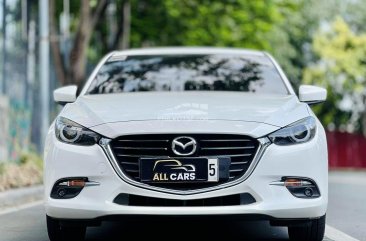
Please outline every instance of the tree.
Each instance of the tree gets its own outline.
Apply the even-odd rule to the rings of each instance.
[[[317,30],[320,17],[316,11],[321,1],[317,0],[294,0],[289,2],[286,7],[281,7],[281,15],[285,20],[275,25],[273,29],[267,34],[267,38],[269,39],[271,46],[276,46],[272,48],[271,52],[284,70],[295,89],[297,89],[300,84],[303,70],[307,64],[313,57],[307,46],[311,45],[313,33]]]
[[[93,1],[84,0],[80,1],[72,1],[73,9],[80,9],[73,13],[75,17],[73,22],[75,34],[73,41],[71,54],[67,57],[70,67],[66,66],[63,61],[65,53],[61,53],[58,41],[52,41],[51,46],[58,79],[61,85],[75,83],[80,85],[85,78],[85,72],[86,60],[94,64],[107,52],[117,49],[122,49],[130,47],[163,46],[212,46],[241,47],[272,51],[274,49],[267,35],[276,25],[284,21],[284,16],[280,13],[289,6],[289,0],[276,0],[258,1],[236,0],[223,1],[201,0],[111,0]],[[57,21],[62,5],[56,5],[61,1],[50,1],[50,16],[56,16],[50,20],[51,36],[57,36]],[[116,9],[115,16],[108,16],[109,12],[105,13],[108,7]],[[109,24],[112,18],[118,24],[113,29]]]
[[[84,81],[87,56],[87,50],[89,46],[90,40],[95,27],[106,8],[108,1],[106,0],[99,0],[92,10],[91,1],[87,0],[81,0],[80,5],[80,11],[78,25],[74,39],[72,49],[68,57],[70,62],[70,67],[66,68],[59,45],[57,34],[57,25],[55,19],[55,7],[56,1],[50,1],[49,5],[50,27],[50,33],[53,38],[51,40],[51,49],[53,56],[57,77],[61,85],[72,83],[79,85]]]
[[[132,10],[132,42],[134,47],[145,46],[160,46],[168,45],[179,46],[184,45],[244,47],[258,49],[271,49],[268,39],[265,38],[265,34],[271,30],[273,26],[281,21],[280,9],[281,3],[285,0],[252,1],[240,0],[220,1],[200,0],[196,1],[192,0],[172,0],[166,1],[152,0],[146,1],[138,1]]]
[[[319,56],[320,60],[307,68],[304,72],[304,83],[315,84],[324,86],[328,89],[331,99],[334,105],[332,109],[325,106],[320,106],[315,109],[319,114],[325,124],[335,124],[338,128],[344,124],[349,131],[361,131],[366,136],[366,62],[366,33],[358,34],[351,30],[348,24],[340,16],[330,25],[328,30],[321,30],[315,35],[313,43],[313,51]]]
[[[271,46],[276,46],[270,51],[283,68],[296,90],[301,83],[302,77],[302,73],[309,63],[315,62],[318,58],[311,50],[311,47],[314,35],[317,31],[320,25],[325,23],[332,22],[337,15],[345,16],[350,14],[348,10],[352,8],[359,9],[361,5],[366,5],[357,0],[353,1],[345,0],[292,0],[288,2],[285,1],[281,4],[284,6],[280,8],[280,12],[284,20],[274,26],[274,28],[269,32],[267,37],[270,42]],[[352,18],[356,21],[356,17]]]

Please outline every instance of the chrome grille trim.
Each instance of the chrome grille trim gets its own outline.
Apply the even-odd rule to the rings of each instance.
[[[149,155],[128,155],[120,154],[116,154],[116,156],[120,156],[131,157],[152,157]],[[167,157],[168,159],[168,156],[160,156],[163,157]]]
[[[232,157],[239,157],[244,156],[249,157],[247,156],[252,156],[252,154],[233,154],[229,156]],[[215,155],[215,157],[225,157],[229,155],[227,155]]]
[[[113,147],[116,149],[120,149],[135,150],[167,150],[167,148],[151,147]]]
[[[169,142],[169,140],[118,140],[118,142]]]
[[[139,165],[132,166],[124,162],[134,162],[138,163],[141,156],[153,158],[159,158],[163,157],[172,158],[182,157],[172,149],[175,138],[184,138],[177,133],[168,133],[166,134],[149,134],[127,135],[118,137],[112,140],[111,145],[111,149],[121,168],[128,177],[133,179],[139,182]],[[228,169],[233,170],[231,176],[234,178],[238,178],[246,172],[255,154],[259,144],[257,140],[249,136],[234,134],[214,134],[210,133],[206,134],[195,133],[187,134],[187,138],[193,138],[196,143],[196,151],[189,155],[191,157],[230,157],[232,165]],[[193,184],[188,185],[172,184],[163,184],[165,188],[174,189],[197,189],[222,184],[226,180],[222,180],[217,183]],[[148,185],[158,185],[162,188],[162,184],[155,184],[151,183]],[[201,141],[202,139],[207,140],[212,140],[215,142]],[[167,142],[161,142],[161,140],[170,140]],[[223,140],[232,140],[227,142]],[[134,140],[132,141],[124,141],[126,140]]]
[[[254,146],[249,146],[247,147],[204,147],[200,149],[203,150],[234,150],[249,149],[253,149],[256,147]]]
[[[230,177],[232,181],[228,182],[215,186],[205,188],[190,190],[181,190],[171,189],[154,186],[148,185],[134,180],[126,176],[121,169],[119,164],[114,155],[111,148],[110,143],[113,139],[106,138],[102,138],[99,143],[99,144],[105,153],[112,166],[120,178],[127,183],[137,187],[143,188],[149,190],[161,192],[170,194],[185,195],[195,194],[213,191],[221,189],[230,187],[238,184],[244,181],[251,175],[268,146],[272,143],[267,137],[263,137],[256,140],[260,141],[259,142],[259,146],[253,159],[249,167],[245,173],[239,178],[234,180]]]
[[[236,142],[251,141],[247,139],[216,139],[216,140],[214,139],[210,140],[212,139],[208,140],[203,139],[199,141],[204,142]]]
[[[138,163],[132,162],[121,162],[122,164],[131,165],[140,165]]]
[[[236,162],[230,164],[232,165],[239,165],[246,164],[249,162],[247,161],[243,162]]]

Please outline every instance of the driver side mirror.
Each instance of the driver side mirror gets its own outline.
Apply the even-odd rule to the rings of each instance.
[[[53,93],[54,101],[59,104],[64,105],[68,103],[71,103],[75,101],[77,96],[77,86],[75,85],[69,85],[71,86],[67,86],[56,89]]]
[[[327,91],[325,88],[309,85],[301,85],[299,89],[299,100],[302,102],[308,103],[309,105],[314,104],[320,103],[325,101],[327,96]]]

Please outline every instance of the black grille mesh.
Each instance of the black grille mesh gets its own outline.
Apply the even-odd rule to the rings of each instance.
[[[172,140],[181,136],[188,136],[194,138],[198,144],[197,151],[191,157],[231,157],[230,176],[229,182],[240,177],[246,172],[252,161],[257,151],[259,144],[256,139],[244,135],[224,134],[147,134],[145,135],[127,135],[114,139],[111,143],[111,148],[116,159],[120,167],[127,176],[136,181],[140,181],[139,172],[139,157],[179,157],[171,149]],[[222,182],[217,183],[193,184],[149,184],[152,185],[161,186],[174,189],[196,189],[221,184]]]
[[[241,194],[237,194],[225,196],[221,196],[201,199],[186,200],[172,199],[159,198],[142,196],[138,195],[124,194],[120,194],[115,198],[113,202],[120,205],[139,206],[173,207],[180,207],[185,206],[189,207],[200,206],[202,207],[207,206],[222,206],[245,205],[255,203],[256,201],[252,195],[248,193],[243,193]]]

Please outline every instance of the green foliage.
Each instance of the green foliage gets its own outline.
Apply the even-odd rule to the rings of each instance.
[[[279,10],[278,4],[284,2],[275,0],[261,1],[248,1],[244,0],[220,1],[201,0],[197,1],[193,0],[173,0],[167,1],[151,0],[134,2],[132,10],[132,37],[131,42],[133,47],[147,46],[184,45],[198,45],[243,47],[259,49],[271,49],[269,42],[265,37],[265,34],[270,31],[275,24],[281,21],[281,16]]]
[[[278,60],[296,89],[300,83],[302,78],[305,83],[312,83],[325,86],[328,90],[329,96],[328,102],[314,108],[325,124],[335,124],[336,127],[347,126],[351,129],[366,131],[366,118],[364,113],[365,105],[365,82],[366,70],[364,60],[366,46],[362,32],[366,31],[365,18],[366,3],[362,0],[267,0],[263,1],[231,0],[222,1],[213,0],[130,0],[131,4],[131,30],[130,43],[131,47],[165,46],[212,46],[241,47],[265,50],[271,53]],[[116,34],[116,29],[111,26],[111,20],[105,12],[93,33],[92,41],[88,50],[88,61],[93,65],[107,52],[111,50],[110,41]],[[75,32],[78,22],[80,11],[80,1],[70,1],[71,19],[71,32]],[[110,0],[109,4],[115,4],[116,10],[113,19],[118,27],[122,25],[123,3],[128,0]],[[62,1],[57,0],[57,17],[62,12]],[[95,10],[96,0],[92,0],[89,5]],[[337,15],[342,17],[330,24]],[[347,19],[347,25],[342,19]],[[364,117],[364,124],[360,125]]]
[[[130,46],[134,48],[154,46],[213,46],[240,47],[264,50],[276,53],[281,53],[274,50],[279,49],[272,40],[276,38],[273,31],[281,23],[286,30],[286,18],[293,15],[303,0],[270,0],[262,1],[230,0],[226,1],[210,0],[131,0],[131,27]],[[112,28],[109,16],[105,13],[94,31],[88,53],[88,61],[95,65],[102,55],[111,50],[111,40],[117,35],[117,30],[122,24],[123,0],[114,0],[109,3],[115,3],[116,13],[112,18],[116,25]],[[78,21],[80,3],[72,1],[70,8],[72,16],[71,32],[75,32]],[[285,39],[281,38],[278,42],[289,52],[292,52],[287,32]],[[276,55],[276,57],[284,55],[280,60],[281,64],[286,63],[287,54]],[[62,5],[58,2],[56,14],[61,14]],[[287,70],[292,70],[293,64]],[[296,54],[292,54],[294,60]]]
[[[310,46],[312,45],[313,38],[320,25],[332,20],[333,20],[335,15],[346,14],[342,9],[347,9],[348,1],[340,0],[293,0],[288,2],[285,7],[281,7],[280,11],[283,17],[284,21],[277,23],[269,34],[268,38],[273,47],[271,52],[284,69],[296,91],[301,83],[303,69],[308,66],[309,63],[316,61],[317,58],[311,50]]]
[[[35,165],[41,170],[43,169],[43,161],[41,157],[35,152],[23,152],[20,157],[19,159],[19,163],[20,165],[24,165],[28,163],[31,163]]]
[[[296,90],[300,84],[302,69],[306,66],[308,58],[311,57],[305,52],[309,52],[303,47],[307,44],[310,45],[312,40],[312,31],[317,28],[318,21],[316,21],[315,13],[313,11],[309,11],[314,5],[316,1],[312,0],[298,0],[290,2],[285,8],[281,8],[281,13],[283,17],[284,21],[274,26],[274,27],[268,35],[268,39],[273,47],[271,52],[284,69]]]
[[[328,105],[324,105],[316,109],[325,124],[333,123],[338,127],[346,124],[349,130],[365,130],[365,126],[359,126],[360,120],[363,116],[365,111],[365,107],[366,93],[365,89],[366,83],[366,34],[358,34],[351,30],[347,23],[339,16],[331,25],[329,29],[324,31],[319,31],[314,38],[313,45],[313,49],[320,59],[317,63],[307,68],[304,72],[304,83],[315,84],[325,86],[328,90],[329,94]]]
[[[6,163],[2,162],[0,164],[0,175],[2,175],[4,173],[5,169],[5,164]]]
[[[0,163],[0,192],[11,188],[15,188],[29,186],[42,183],[43,173],[43,162],[40,156],[35,153],[31,152],[22,153],[17,163],[12,162],[8,162]]]

